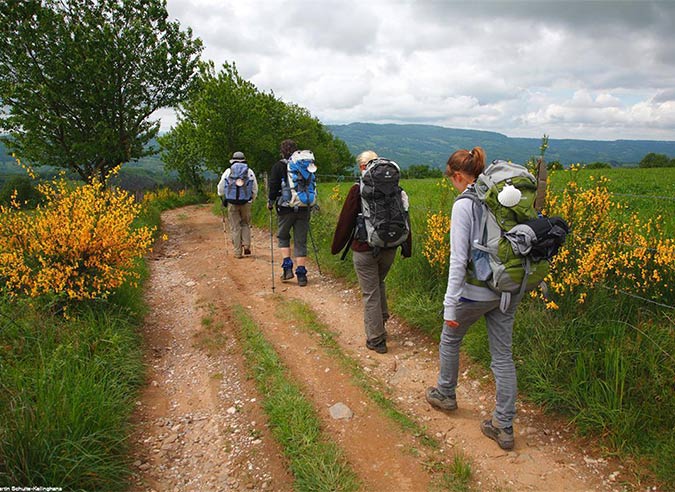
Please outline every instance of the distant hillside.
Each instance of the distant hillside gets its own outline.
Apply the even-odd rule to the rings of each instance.
[[[114,184],[130,191],[145,189],[150,189],[160,186],[171,185],[177,178],[176,172],[166,172],[163,163],[158,155],[144,157],[139,160],[123,164],[119,176],[113,179]],[[0,144],[0,187],[12,175],[24,175],[25,171],[20,168],[1,141]],[[60,169],[45,166],[34,169],[42,178],[49,178],[56,175]],[[149,142],[149,146],[158,147],[157,141],[153,139]],[[71,172],[72,179],[80,179],[77,175]],[[208,178],[214,178],[210,174]]]
[[[411,125],[353,123],[346,125],[331,125],[327,126],[335,136],[345,141],[352,153],[356,155],[364,150],[373,149],[379,154],[395,160],[404,168],[414,164],[424,164],[434,167],[443,168],[450,154],[460,148],[470,149],[478,145],[485,149],[489,160],[500,158],[522,163],[528,160],[531,156],[538,155],[541,142],[541,138],[512,138],[495,132],[455,129],[429,125]],[[546,154],[547,161],[557,160],[566,166],[573,163],[608,162],[615,166],[636,166],[647,153],[652,152],[675,157],[675,141],[622,140],[610,141],[563,139],[551,139]]]
[[[2,141],[0,141],[0,173],[23,173],[23,171],[17,166],[16,161],[11,155],[11,154]],[[163,163],[158,155],[143,157],[142,159],[125,164],[125,167],[132,167],[145,169],[151,172],[164,172],[163,167]],[[151,148],[158,149],[159,145],[156,139],[152,138],[146,147]]]
[[[21,174],[24,172],[17,165],[15,159],[11,157],[11,154],[2,141],[0,141],[0,173],[5,174],[9,174],[16,173]],[[164,172],[162,162],[158,155],[149,156],[125,165],[129,167],[137,167],[145,169],[155,173]],[[159,148],[158,142],[153,137],[148,144],[147,147],[152,148]]]

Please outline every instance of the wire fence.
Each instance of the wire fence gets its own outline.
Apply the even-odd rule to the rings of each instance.
[[[602,284],[598,284],[598,286],[604,289],[615,293],[619,293],[638,300],[669,309],[675,310],[675,306],[664,303],[659,302],[624,290],[614,287],[610,287]]]
[[[636,194],[613,192],[609,191],[610,196],[643,199],[675,201],[675,196],[652,195]],[[560,189],[554,189],[550,191],[555,194],[559,194],[566,190]],[[573,194],[578,193],[582,193],[584,190],[567,190],[567,192]]]

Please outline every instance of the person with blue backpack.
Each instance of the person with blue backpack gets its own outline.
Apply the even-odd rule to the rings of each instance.
[[[344,247],[343,260],[350,249],[353,253],[353,263],[362,293],[364,312],[364,325],[367,348],[381,354],[388,353],[386,323],[389,317],[386,293],[385,279],[394,262],[397,249],[401,246],[401,255],[405,258],[412,256],[412,239],[408,214],[409,204],[408,195],[399,187],[400,170],[397,164],[390,160],[381,158],[374,152],[369,150],[361,153],[357,158],[357,163],[361,172],[361,179],[349,190],[338,219],[331,247],[331,254],[338,254]]]
[[[508,303],[502,302],[503,296],[488,285],[486,281],[479,280],[480,272],[481,251],[474,246],[482,241],[483,231],[480,226],[486,219],[488,212],[479,201],[468,195],[475,194],[476,181],[485,169],[485,152],[481,147],[475,147],[470,151],[463,149],[454,152],[447,161],[445,173],[456,190],[460,193],[452,208],[450,238],[450,261],[447,286],[444,301],[444,320],[439,347],[440,368],[436,386],[428,388],[425,396],[429,404],[438,409],[448,411],[457,409],[456,389],[458,381],[460,345],[468,329],[481,317],[485,317],[491,360],[491,367],[496,383],[496,404],[491,418],[481,422],[481,430],[485,436],[497,442],[502,449],[509,450],[514,447],[514,437],[512,424],[516,411],[517,383],[512,351],[512,335],[516,310],[522,297],[523,289],[517,288],[513,294],[508,296]]]
[[[251,255],[251,233],[250,229],[252,201],[256,198],[258,191],[258,185],[254,171],[248,166],[244,153],[237,150],[230,160],[230,166],[222,175],[217,187],[217,193],[221,200],[222,205],[228,209],[228,214],[230,229],[235,258]]]
[[[276,209],[278,224],[277,234],[278,244],[283,256],[281,280],[286,281],[291,280],[296,276],[298,285],[302,287],[308,284],[306,264],[308,235],[311,209],[316,206],[316,167],[313,153],[308,150],[299,150],[295,141],[288,139],[281,142],[280,149],[281,159],[272,166],[268,183],[268,210]],[[292,230],[293,237],[295,262],[296,268],[294,273],[290,245]]]

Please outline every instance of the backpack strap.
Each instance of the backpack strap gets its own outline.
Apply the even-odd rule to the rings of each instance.
[[[506,311],[510,305],[511,301],[511,293],[507,292],[502,292],[501,296],[500,305],[500,310],[502,313],[506,313]]]
[[[526,289],[527,281],[528,277],[531,272],[531,264],[529,256],[524,256],[524,273],[522,282],[518,293],[518,297],[522,299]],[[509,307],[511,302],[512,294],[509,292],[503,292],[501,295],[500,306],[500,310],[502,313],[506,313],[506,311]]]
[[[346,257],[349,251],[353,238],[354,238],[356,229],[354,228],[351,233],[350,237],[347,242],[341,255],[340,259],[341,259],[342,262]]]
[[[485,205],[483,201],[478,197],[473,187],[467,189],[467,192],[462,193],[456,197],[455,201],[462,199],[470,199],[473,203],[479,207],[480,213],[479,231],[483,234],[487,223],[487,217],[488,215],[483,208]],[[481,251],[488,252],[488,249],[477,241],[474,241],[473,238],[475,235],[472,228],[472,246]],[[483,236],[481,240],[485,239]]]

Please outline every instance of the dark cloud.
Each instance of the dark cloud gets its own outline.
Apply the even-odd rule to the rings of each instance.
[[[579,136],[586,138],[638,138],[646,134],[668,135],[675,141],[675,1],[545,1],[337,0],[324,1],[314,0],[169,0],[169,14],[189,26],[205,41],[205,56],[219,63],[236,61],[240,73],[265,91],[272,90],[282,99],[302,105],[327,123],[347,123],[353,121],[434,123],[458,127],[482,128],[518,136],[538,136],[547,132],[559,138]]]
[[[675,89],[671,89],[665,90],[658,91],[652,99],[652,102],[656,103],[675,102]]]

